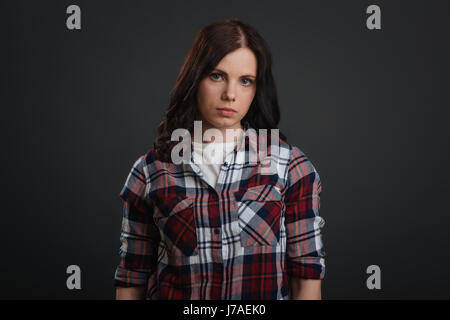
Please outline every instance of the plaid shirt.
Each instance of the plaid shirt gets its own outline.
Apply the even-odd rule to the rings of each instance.
[[[321,231],[325,221],[319,214],[321,183],[318,172],[300,149],[277,137],[279,144],[276,160],[275,170],[270,172],[262,170],[263,161],[249,161],[250,150],[257,152],[259,146],[264,140],[259,140],[255,130],[245,121],[243,136],[235,148],[226,158],[214,189],[206,182],[200,169],[191,159],[188,163],[175,164],[159,160],[153,148],[136,160],[120,193],[124,206],[121,233],[120,262],[116,269],[114,283],[120,287],[146,286],[146,299],[213,299],[217,300],[240,299],[290,299],[289,277],[312,279],[323,279],[325,272],[325,262]],[[267,144],[267,155],[273,154],[271,145]]]

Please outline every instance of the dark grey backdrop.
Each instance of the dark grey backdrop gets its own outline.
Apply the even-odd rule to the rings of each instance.
[[[133,162],[150,148],[165,110],[180,67],[197,31],[203,26],[218,19],[237,17],[254,26],[271,45],[282,116],[280,127],[288,136],[289,142],[297,145],[305,152],[321,174],[323,186],[321,214],[327,222],[323,230],[327,266],[323,289],[323,299],[350,299],[449,298],[449,198],[449,51],[448,4],[442,1],[196,1],[77,1],[2,1],[1,9],[3,39],[2,52],[2,168],[1,298],[114,299],[113,277],[118,258],[122,203],[118,195]],[[80,5],[82,12],[82,30],[71,31],[66,28],[66,8],[71,4]],[[366,7],[372,4],[381,6],[382,30],[371,31],[366,28]],[[78,264],[82,271],[82,290],[66,289],[66,266]],[[381,290],[368,290],[366,269],[371,263],[381,267]]]

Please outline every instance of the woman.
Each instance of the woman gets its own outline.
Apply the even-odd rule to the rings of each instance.
[[[298,147],[288,144],[286,137],[277,130],[280,114],[271,66],[271,55],[265,40],[251,27],[235,18],[206,26],[199,32],[186,58],[171,96],[170,106],[158,129],[158,136],[151,150],[137,159],[130,171],[120,195],[124,202],[124,212],[121,235],[120,262],[115,273],[116,299],[321,299],[321,282],[325,273],[324,255],[321,232],[325,220],[319,216],[321,183],[318,173],[312,164]],[[179,148],[180,142],[173,133],[182,129],[182,139],[189,148]],[[174,157],[182,154],[183,162],[175,162]],[[268,158],[271,162],[270,170],[264,170]]]

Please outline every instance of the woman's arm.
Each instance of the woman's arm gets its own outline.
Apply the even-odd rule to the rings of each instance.
[[[116,288],[116,300],[128,299],[134,299],[144,300],[147,292],[146,289],[154,285],[148,281],[155,278],[151,276],[156,272],[158,247],[160,242],[159,230],[153,218],[154,208],[154,202],[147,197],[147,191],[150,187],[146,167],[145,157],[140,157],[134,164],[119,195],[123,201],[123,215],[120,236],[121,245],[119,251],[120,260],[115,272],[114,281],[114,285]]]
[[[144,300],[145,294],[145,286],[137,286],[135,287],[117,287],[116,290],[116,300]]]
[[[304,279],[296,277],[292,277],[289,281],[291,292],[291,300],[321,300],[321,279]]]

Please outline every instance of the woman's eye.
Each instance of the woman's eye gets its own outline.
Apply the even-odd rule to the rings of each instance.
[[[254,82],[250,79],[246,78],[244,78],[243,81],[247,81],[249,82],[243,84],[246,85],[248,86],[252,84]]]
[[[212,79],[216,81],[221,80],[221,79],[223,76],[221,74],[217,73],[214,73],[210,74],[210,76]],[[250,86],[253,82],[254,81],[248,78],[243,78],[242,81],[245,86]]]
[[[215,80],[220,80],[215,76],[221,77],[221,75],[217,73],[212,73],[210,76],[211,78]]]

